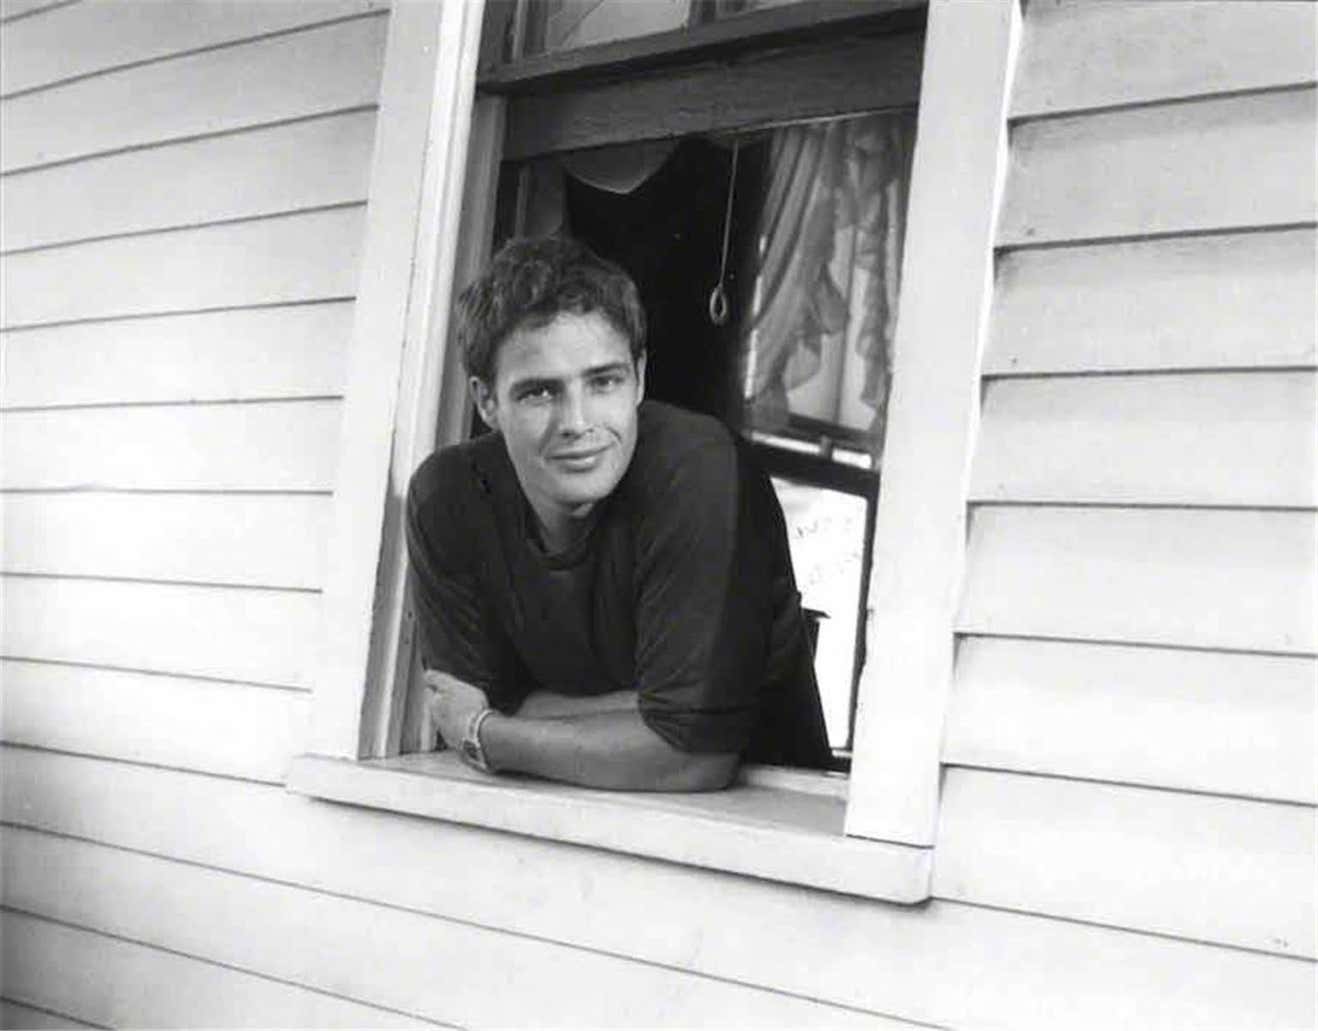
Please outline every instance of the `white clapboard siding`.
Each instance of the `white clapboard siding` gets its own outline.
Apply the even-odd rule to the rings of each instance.
[[[69,1014],[98,1026],[128,1027],[371,1028],[411,1028],[435,1026],[424,1020],[371,1007],[337,995],[315,992],[271,979],[11,911],[1,913],[4,989],[36,1005]]]
[[[7,251],[104,236],[365,201],[367,172],[375,124],[375,111],[366,110],[127,152],[0,178],[0,206],[6,213],[0,236],[0,249]],[[169,183],[168,190],[143,189],[144,183]]]
[[[1003,245],[1313,222],[1315,218],[1315,91],[1309,88],[1138,108],[1026,123],[1015,128],[998,242]]]
[[[248,0],[173,0],[169,3],[95,0],[49,11],[44,17],[25,19],[9,27],[0,38],[0,95],[30,90],[64,80],[132,64],[138,64],[194,50],[217,47],[325,21],[366,13],[384,6],[379,0]]]
[[[90,1028],[96,1025],[87,1024],[66,1016],[59,1015],[47,1010],[40,1010],[6,999],[0,998],[0,1028],[47,1029]],[[0,928],[3,928],[3,915],[0,913]]]
[[[377,98],[387,18],[369,17],[208,51],[173,60],[138,66],[3,100],[2,171],[7,172],[110,151],[375,104]]]
[[[998,380],[985,386],[979,444],[973,464],[970,498],[986,500],[1282,506],[1313,506],[1318,499],[1317,441],[1318,379],[1313,372],[1254,372],[1174,375],[1087,376]]]
[[[114,320],[0,332],[0,345],[5,357],[5,374],[0,386],[0,407],[9,408],[140,402],[208,401],[265,398],[327,397],[341,394],[353,316],[351,301],[334,302]]]
[[[3,316],[5,327],[53,322],[350,297],[356,289],[363,207],[355,205],[337,209],[79,244],[10,255],[0,262],[5,301]]]
[[[1318,804],[1318,743],[1315,739],[1318,671],[1312,658],[1001,638],[964,637],[960,642],[943,753],[945,762],[976,767],[1052,774],[1284,801]]]
[[[0,661],[0,676],[4,683],[4,704],[0,714],[0,737],[10,743],[278,783],[282,783],[289,757],[303,747],[308,702],[305,693],[272,688],[58,664],[5,660]]]
[[[1233,234],[1005,252],[999,259],[991,330],[984,363],[985,374],[1314,366],[1318,360],[1318,318],[1315,294],[1315,237],[1313,229]]]
[[[320,588],[323,578],[330,499],[323,495],[243,494],[236,495],[65,492],[16,494],[0,497],[5,527],[0,572],[143,579],[273,587]]]
[[[1315,653],[1315,516],[1309,512],[982,506],[973,511],[958,629],[964,633],[1046,637],[1309,654]]]
[[[340,402],[311,401],[26,410],[0,414],[3,486],[10,489],[113,488],[184,490],[329,490],[333,484]]]
[[[21,749],[0,749],[5,819],[52,831],[467,921],[821,1000],[952,1026],[1075,1027],[1307,1027],[1314,1020],[1313,965],[1288,958],[937,900],[917,908],[866,901],[550,842],[297,798],[275,787]],[[241,824],[214,820],[214,812],[241,814]],[[260,833],[233,833],[234,825],[260,829]]]
[[[7,22],[11,19],[18,19],[44,9],[57,7],[69,2],[69,0],[0,0],[0,21]]]
[[[1223,92],[1251,90],[1310,82],[1315,79],[1315,40],[1318,36],[1318,12],[1312,4],[1277,0],[1157,0],[1121,0],[1092,3],[1085,0],[1026,3],[1020,58],[1013,91],[1012,112],[1016,117]]]
[[[244,969],[259,970],[279,980],[466,1027],[896,1027],[871,1015],[615,957],[428,917],[422,914],[11,828],[4,840],[6,905]],[[515,971],[516,991],[507,991],[509,971]]]
[[[1124,926],[1134,923],[1151,931],[1307,958],[1315,956],[1315,869],[1318,825],[1313,807],[951,767],[944,776],[935,877],[935,896]]]
[[[0,581],[5,598],[1,654],[8,657],[79,663],[306,688],[319,632],[320,596],[315,593],[130,582],[9,576]]]

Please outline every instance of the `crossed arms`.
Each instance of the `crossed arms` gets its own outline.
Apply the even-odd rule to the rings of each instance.
[[[673,746],[649,727],[640,714],[636,691],[620,691],[589,697],[570,697],[542,690],[531,693],[514,716],[493,712],[483,723],[479,734],[487,758],[496,769],[522,772],[549,779],[613,790],[664,791],[701,791],[725,788],[737,770],[738,756],[734,753],[687,753]],[[431,670],[426,675],[430,716],[448,747],[458,747],[470,717],[488,704],[484,691],[449,674]]]

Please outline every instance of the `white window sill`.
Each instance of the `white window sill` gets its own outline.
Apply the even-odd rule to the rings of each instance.
[[[490,776],[467,768],[451,753],[430,753],[356,762],[312,755],[295,758],[286,783],[290,790],[322,799],[472,825],[893,902],[914,903],[930,897],[931,849],[843,836],[846,779],[820,774],[750,768],[735,787],[719,792],[690,794],[606,792],[510,776]]]

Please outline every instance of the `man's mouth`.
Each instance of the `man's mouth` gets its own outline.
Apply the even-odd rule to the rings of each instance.
[[[570,471],[588,471],[596,467],[602,460],[607,448],[593,448],[595,449],[553,453],[548,457],[553,463]]]

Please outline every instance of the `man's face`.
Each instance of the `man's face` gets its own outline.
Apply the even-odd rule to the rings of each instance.
[[[633,365],[629,342],[602,314],[562,313],[544,327],[518,329],[498,349],[492,386],[473,377],[470,385],[482,418],[492,428],[501,431],[517,477],[546,534],[546,542],[556,546],[571,539],[573,520],[586,516],[596,503],[611,494],[629,466],[636,445],[638,408],[644,389],[644,355]]]

